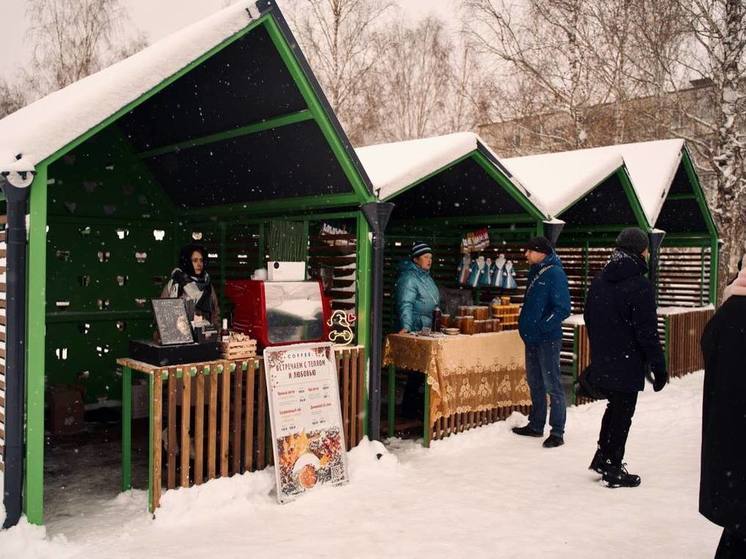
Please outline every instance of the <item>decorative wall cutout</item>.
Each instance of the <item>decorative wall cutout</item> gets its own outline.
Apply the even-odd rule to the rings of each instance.
[[[77,204],[74,202],[65,201],[64,204],[65,208],[71,213],[75,212],[77,208]]]
[[[81,228],[78,230],[81,236],[87,236],[91,234],[92,230],[90,226],[86,226],[86,227]]]
[[[71,254],[69,250],[57,250],[56,253],[56,258],[61,261],[68,262],[70,259]]]
[[[203,237],[203,233],[200,231],[193,231],[192,234],[192,239],[195,240],[201,240]]]
[[[68,301],[56,301],[55,305],[58,310],[65,310],[69,308],[70,306],[70,302]]]
[[[122,240],[129,236],[129,232],[130,233],[128,229],[120,228],[116,230],[116,234],[118,238],[118,239]]]
[[[97,255],[98,257],[99,262],[103,263],[108,262],[111,256],[111,255],[110,251],[98,251]]]
[[[79,323],[79,329],[82,334],[88,334],[91,328],[91,324],[89,323],[81,322],[83,323]]]
[[[105,310],[109,309],[110,305],[110,300],[108,299],[98,299],[97,301],[97,305],[100,311],[101,310]]]
[[[60,360],[67,360],[68,356],[68,348],[64,347],[66,348],[57,348],[55,349],[55,353],[56,357]]]
[[[111,351],[110,345],[106,344],[104,345],[100,345],[96,346],[96,352],[98,356],[99,357],[103,357]]]
[[[87,274],[85,274],[78,277],[79,282],[82,287],[87,287],[90,285],[91,281],[91,276]]]
[[[124,321],[118,320],[120,321],[116,321],[115,326],[117,330],[117,331],[122,332],[126,331],[127,327],[127,325],[126,321]]]
[[[163,241],[163,240],[165,236],[165,232],[164,230],[154,229],[153,232],[154,239],[157,241]]]
[[[144,263],[147,259],[147,252],[135,252],[135,258],[138,263]]]
[[[117,275],[116,278],[116,282],[119,287],[121,287],[125,286],[129,279],[128,276],[124,275]]]
[[[145,307],[147,300],[146,298],[135,298],[134,300],[137,306],[143,308],[141,307]]]

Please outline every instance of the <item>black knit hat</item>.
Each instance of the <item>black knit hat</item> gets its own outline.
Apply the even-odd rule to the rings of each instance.
[[[410,250],[410,258],[414,259],[415,258],[423,255],[428,253],[432,254],[432,249],[428,244],[424,242],[419,241],[415,242]]]
[[[534,251],[549,255],[553,253],[554,251],[552,244],[546,237],[541,236],[537,236],[529,240],[524,246],[525,249]]]
[[[641,229],[637,227],[631,227],[623,229],[616,239],[616,247],[622,249],[626,250],[634,254],[641,255],[645,250],[649,248],[649,242],[648,235]]]

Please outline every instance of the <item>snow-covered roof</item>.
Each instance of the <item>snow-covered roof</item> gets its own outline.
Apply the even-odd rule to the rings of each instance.
[[[515,158],[503,159],[502,163],[533,193],[542,201],[551,215],[555,215],[593,188],[623,164],[626,168],[638,198],[650,225],[654,227],[679,165],[684,144],[683,139],[673,139],[626,144]]]
[[[477,150],[482,150],[494,161],[500,160],[475,133],[461,132],[441,136],[368,146],[355,149],[356,153],[371,181],[375,192],[380,200],[389,199],[413,184],[446,167]],[[510,178],[515,185],[540,211],[546,215],[545,208],[532,196],[532,191],[523,184]]]
[[[405,188],[478,149],[479,138],[475,133],[464,132],[428,138],[367,146],[355,150],[369,177],[380,200],[389,198]]]
[[[540,200],[548,213],[553,216],[558,215],[625,164],[620,154],[606,151],[601,152],[592,149],[587,150],[545,154],[505,159],[501,161],[518,180]]]
[[[224,9],[211,16],[168,36],[138,53],[49,95],[0,120],[0,171],[31,171],[39,163],[73,141],[189,64],[206,52],[244,28],[260,15],[253,1],[244,0]]]

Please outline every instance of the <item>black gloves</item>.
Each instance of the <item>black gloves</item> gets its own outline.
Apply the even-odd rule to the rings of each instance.
[[[664,369],[653,373],[654,380],[653,381],[653,387],[655,392],[661,391],[668,382],[668,372]]]

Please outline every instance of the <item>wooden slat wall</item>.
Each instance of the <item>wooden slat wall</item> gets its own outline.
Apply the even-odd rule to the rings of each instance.
[[[6,224],[6,215],[0,216],[0,252],[2,256],[0,259],[0,371],[0,472],[4,472],[5,440],[5,401],[6,379],[5,373],[6,369],[6,335],[5,331],[6,295],[5,289],[6,283],[6,249],[7,251],[5,224]],[[2,483],[0,483],[0,488],[2,488]]]
[[[262,469],[273,462],[263,359],[233,361],[200,370],[187,371],[177,367],[166,368],[166,379],[156,378],[154,392],[153,489],[154,507],[158,507],[163,485],[168,489],[201,484],[211,479]],[[357,445],[363,437],[363,422],[365,406],[364,350],[359,347],[340,347],[335,350],[346,445],[348,450]]]
[[[658,305],[665,307],[699,307],[709,304],[710,258],[710,250],[702,248],[664,248],[661,253],[659,271],[658,294]]]
[[[333,268],[333,282],[331,287],[325,293],[331,300],[333,310],[355,311],[356,305],[356,235],[351,233],[332,235],[322,235],[317,232],[309,236],[309,267],[313,275],[322,267]]]
[[[714,313],[714,309],[702,309],[689,312],[666,316],[668,323],[668,335],[669,347],[667,352],[669,376],[678,377],[704,368],[704,362],[700,347],[700,340],[705,326]]]

